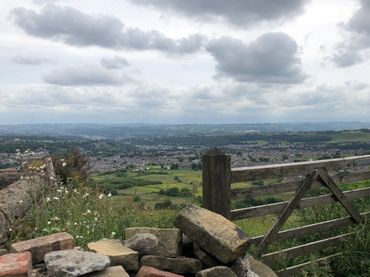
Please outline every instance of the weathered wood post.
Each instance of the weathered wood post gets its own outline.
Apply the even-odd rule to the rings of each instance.
[[[230,218],[230,200],[231,196],[230,194],[231,174],[231,170],[230,157],[217,148],[213,148],[204,153],[202,157],[202,161],[203,201],[203,207],[222,215],[227,218]]]

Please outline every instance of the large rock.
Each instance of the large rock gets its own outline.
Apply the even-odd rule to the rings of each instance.
[[[246,256],[241,256],[231,265],[230,269],[239,277],[259,277],[258,275],[251,270],[250,262]]]
[[[233,223],[222,216],[206,209],[190,205],[180,211],[175,220],[175,226],[185,233],[190,239],[200,245],[201,248],[225,264],[235,261],[238,257],[245,253],[247,246],[249,240],[243,231]]]
[[[136,275],[136,277],[185,277],[171,272],[162,271],[155,268],[154,267],[142,266],[139,271]]]
[[[178,274],[195,273],[201,270],[202,266],[202,262],[197,259],[182,257],[171,258],[151,255],[147,255],[142,257],[140,261],[140,266],[148,266],[156,268],[161,270],[173,272]]]
[[[247,254],[246,254],[245,258],[248,259],[249,263],[250,263],[250,267],[252,271],[253,272],[259,276],[264,277],[277,277],[277,274],[269,267],[263,263],[253,258],[251,255]]]
[[[157,249],[163,247],[159,242],[158,238],[153,234],[147,233],[140,233],[133,236],[125,242],[125,246],[126,246],[131,249],[136,251],[141,255],[154,255],[163,249]],[[165,249],[162,250],[165,251]]]
[[[181,255],[181,238],[182,238],[180,229],[174,228],[160,228],[138,227],[130,228],[125,229],[125,235],[126,241],[132,237],[137,234],[148,233],[155,235],[159,241],[159,245],[164,246],[157,248],[154,254],[159,256],[170,257],[175,257]]]
[[[33,264],[43,262],[45,254],[53,251],[62,250],[73,249],[75,243],[73,236],[65,232],[60,232],[62,233],[57,233],[29,240],[13,243],[10,248],[10,252],[18,252],[31,251],[32,255]]]
[[[49,275],[55,277],[67,277],[80,276],[89,273],[102,270],[109,266],[110,262],[108,257],[100,254],[90,252],[86,252],[77,250],[63,250],[47,253],[44,258],[47,269]]]
[[[225,266],[216,266],[218,267],[214,267],[210,268],[200,271],[196,274],[196,277],[237,277],[233,271],[229,268]]]
[[[124,270],[122,266],[111,266],[113,267],[109,267],[101,271],[96,272],[85,275],[87,277],[130,277],[128,273]]]
[[[120,241],[116,240],[100,240],[100,241],[88,243],[88,249],[95,252],[109,257],[111,265],[122,265],[125,270],[131,270],[135,271],[138,270],[139,264],[139,257],[137,252],[123,245]]]
[[[29,252],[22,252],[24,253],[9,254],[5,254],[7,255],[0,256],[0,276],[3,277],[26,277],[30,276],[32,265],[32,260],[31,253]]]

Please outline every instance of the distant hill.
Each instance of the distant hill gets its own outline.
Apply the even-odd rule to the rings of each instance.
[[[370,123],[360,122],[298,122],[296,123],[265,123],[231,124],[200,124],[172,125],[150,124],[124,124],[120,125],[116,124],[32,124],[6,125],[0,125],[0,135],[33,135],[66,136],[72,136],[104,138],[125,138],[155,136],[170,136],[193,135],[237,134],[255,132],[288,132],[311,131],[332,131],[345,130],[366,129],[370,128]]]

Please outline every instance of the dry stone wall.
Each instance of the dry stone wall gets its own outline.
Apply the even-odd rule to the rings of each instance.
[[[88,243],[85,251],[75,246],[73,237],[67,233],[59,233],[21,242],[13,243],[9,249],[10,253],[0,256],[0,276],[9,277],[18,276],[31,277],[66,277],[70,276],[129,277],[261,277],[274,277],[278,276],[269,268],[246,253],[246,249],[249,239],[237,226],[220,215],[196,206],[188,206],[178,213],[174,224],[177,228],[162,229],[141,227],[129,228],[125,230],[125,241],[106,239]],[[205,255],[213,258],[215,264],[209,265],[203,259]],[[198,255],[198,251],[202,251],[203,255]],[[5,272],[12,267],[12,272]],[[193,249],[189,249],[189,245],[193,245]]]
[[[45,186],[49,185],[51,181],[55,180],[55,175],[52,162],[50,158],[45,158],[45,175],[43,176],[35,174],[26,176],[5,187],[0,190],[0,249],[7,242],[9,230],[16,222],[20,218],[31,208],[34,202],[40,195]]]

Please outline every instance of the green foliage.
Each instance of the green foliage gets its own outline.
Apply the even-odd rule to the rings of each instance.
[[[76,244],[83,247],[89,242],[105,238],[123,239],[124,229],[128,227],[140,226],[163,227],[172,227],[175,212],[170,210],[158,212],[150,209],[142,209],[142,207],[133,201],[119,201],[113,197],[109,197],[105,196],[95,189],[83,186],[78,187],[72,191],[63,186],[58,188],[54,187],[51,191],[44,194],[39,203],[35,203],[34,207],[21,219],[11,234],[11,242],[29,239],[57,232],[65,231],[73,235],[76,240]]]
[[[166,189],[162,189],[157,193],[164,195],[172,197],[192,197],[193,195],[192,191],[188,188],[182,188],[181,190],[177,187],[171,187],[173,188]]]
[[[67,184],[71,180],[78,183],[85,182],[88,176],[89,162],[87,156],[80,151],[76,148],[70,148],[68,151],[60,155],[53,156],[53,163],[55,172],[58,176],[63,184]]]
[[[370,276],[370,221],[365,221],[364,223],[354,228],[354,231],[357,231],[356,235],[348,239],[344,242],[341,251],[344,253],[332,260],[331,265],[334,272],[335,276],[341,277],[354,276]]]

